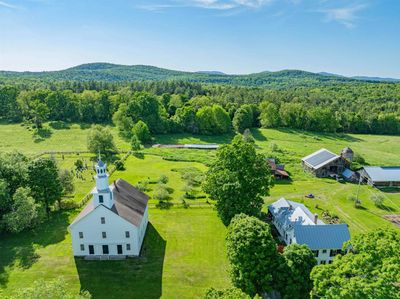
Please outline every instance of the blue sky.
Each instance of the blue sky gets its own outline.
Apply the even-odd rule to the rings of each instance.
[[[400,0],[394,0],[145,0],[0,0],[0,70],[55,70],[89,62],[108,62],[124,64],[145,64],[174,69],[191,71],[204,70],[218,70],[230,73],[248,73],[268,70],[273,71],[284,69],[301,69],[316,72],[323,71],[347,75],[387,76],[400,78]]]

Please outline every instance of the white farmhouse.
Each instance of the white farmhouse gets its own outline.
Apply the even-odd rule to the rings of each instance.
[[[282,241],[287,244],[306,244],[315,254],[318,264],[322,264],[331,263],[335,255],[342,253],[342,244],[350,239],[350,235],[347,224],[326,224],[318,218],[317,214],[312,214],[307,207],[303,204],[291,201],[283,198],[275,202],[268,207],[272,222],[276,228]]]
[[[92,192],[93,198],[76,218],[69,227],[71,233],[74,256],[94,257],[137,256],[139,255],[148,222],[148,196],[135,188],[127,182],[121,179],[115,181],[109,186],[108,181],[107,166],[99,159],[96,167],[96,173],[95,177],[96,185]]]

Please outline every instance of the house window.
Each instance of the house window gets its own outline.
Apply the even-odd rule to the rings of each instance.
[[[80,244],[80,250],[83,251],[85,250],[84,245],[85,244]]]
[[[328,250],[324,249],[323,248],[322,253],[327,253],[327,251]]]
[[[126,244],[126,250],[129,251],[131,250],[131,245],[130,244]]]
[[[326,264],[326,261],[325,260],[321,260],[320,263],[321,264]]]
[[[106,232],[102,232],[102,237],[104,240],[107,236],[106,237]]]
[[[329,260],[329,264],[332,264],[333,261],[331,260]]]
[[[130,233],[131,232],[127,231],[125,233],[126,238],[130,238]]]
[[[103,195],[99,195],[99,203],[103,203]]]
[[[337,250],[330,250],[330,257],[334,257],[337,253]]]
[[[101,217],[101,224],[105,224],[105,217]]]
[[[102,245],[103,253],[104,254],[109,254],[109,250],[108,245]]]
[[[79,232],[79,238],[82,239],[83,239],[83,232]]]
[[[314,250],[313,252],[316,258],[317,257],[319,256],[319,250]]]

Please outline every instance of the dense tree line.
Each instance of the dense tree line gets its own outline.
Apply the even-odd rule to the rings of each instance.
[[[26,84],[0,85],[0,118],[10,122],[29,121],[39,128],[44,121],[64,121],[90,123],[109,123],[113,120],[128,138],[132,135],[131,129],[139,120],[145,123],[152,134],[183,132],[202,134],[220,134],[233,130],[241,132],[250,127],[267,127],[272,128],[281,127],[324,132],[368,133],[375,134],[400,134],[400,84],[378,83],[344,83],[331,86],[309,87],[300,87],[280,90],[263,88],[214,85],[208,85],[176,81],[166,81],[104,82],[68,82],[57,82],[52,85],[30,83]]]

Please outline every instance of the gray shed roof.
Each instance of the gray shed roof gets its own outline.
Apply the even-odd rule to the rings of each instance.
[[[303,158],[302,161],[304,162],[311,167],[315,169],[318,169],[331,162],[341,157],[333,153],[326,149],[323,148]]]
[[[328,225],[294,225],[294,231],[296,239],[296,243],[300,244],[304,244],[308,245],[311,250],[326,249],[341,249],[344,242],[350,240],[350,235],[347,224],[332,224]]]
[[[373,182],[399,182],[400,180],[400,166],[398,167],[389,167],[367,166],[363,168]]]

